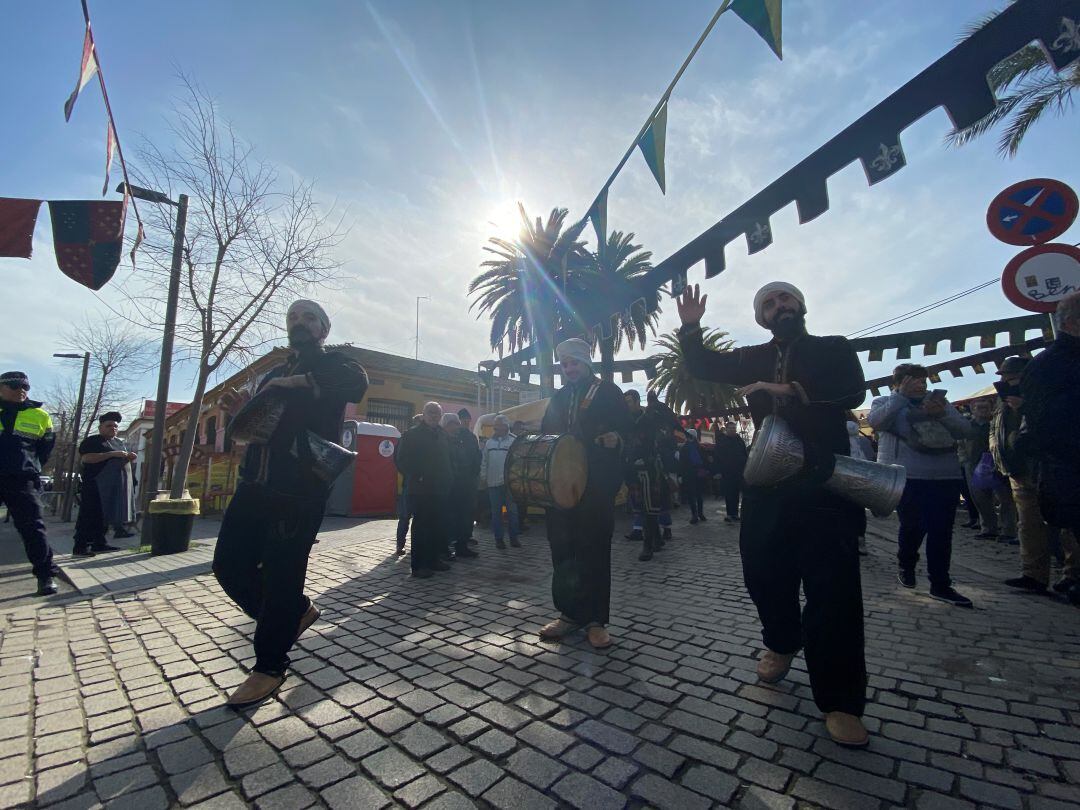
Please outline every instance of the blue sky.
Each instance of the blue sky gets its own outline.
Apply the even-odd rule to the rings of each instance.
[[[341,252],[347,268],[342,288],[322,296],[335,322],[331,339],[411,355],[416,295],[424,295],[421,357],[467,368],[488,357],[487,324],[469,313],[465,287],[478,268],[483,241],[494,232],[512,233],[514,201],[521,200],[535,216],[557,205],[582,214],[716,7],[695,2],[387,2],[98,2],[90,7],[121,140],[132,156],[140,136],[162,143],[179,68],[189,73],[218,99],[223,115],[284,175],[314,180],[321,199],[345,211],[352,228]],[[846,0],[786,0],[783,63],[733,14],[722,19],[675,91],[668,118],[667,196],[661,195],[639,155],[634,157],[610,191],[609,227],[633,231],[658,259],[666,256],[734,208],[950,48],[965,25],[1000,3],[913,0],[900,7]],[[708,282],[708,324],[726,329],[742,344],[766,337],[753,321],[750,299],[759,284],[779,277],[800,284],[807,296],[810,328],[815,332],[845,334],[997,276],[1016,250],[989,237],[984,209],[995,192],[1026,177],[1051,176],[1080,187],[1076,145],[1078,117],[1047,121],[1034,130],[1016,160],[1000,159],[993,138],[957,151],[942,146],[948,118],[939,109],[903,134],[909,167],[871,190],[855,164],[830,181],[831,211],[801,227],[792,208],[773,219],[775,245],[750,258],[731,244],[727,272]],[[1,103],[8,114],[0,139],[6,159],[0,195],[51,198],[96,198],[102,183],[105,118],[93,85],[65,125],[61,107],[77,75],[82,22],[77,0],[9,8],[0,37]],[[33,260],[0,259],[5,299],[21,303],[0,321],[1,365],[26,369],[41,388],[66,368],[51,359],[59,330],[88,313],[106,317],[126,273],[96,295],[65,279],[54,266],[47,209],[41,209]],[[903,325],[916,328],[1022,315],[994,286]],[[955,397],[986,382],[967,376],[943,381]],[[191,392],[190,374],[182,369],[174,376],[173,399]],[[671,329],[678,319],[670,301],[660,326]],[[894,364],[889,356],[866,372],[881,375]],[[142,387],[152,396],[153,376]]]

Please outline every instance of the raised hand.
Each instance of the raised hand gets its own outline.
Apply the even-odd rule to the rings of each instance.
[[[700,295],[699,285],[693,285],[686,288],[684,292],[677,300],[678,311],[682,324],[687,325],[699,323],[705,311],[707,295]]]

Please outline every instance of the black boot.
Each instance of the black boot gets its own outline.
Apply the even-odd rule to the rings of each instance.
[[[670,527],[664,527],[662,534],[662,540],[666,541],[670,541],[672,538],[672,532]]]
[[[644,538],[642,530],[635,528],[629,533],[624,536],[626,540],[633,542],[642,542]]]
[[[38,577],[38,588],[36,595],[42,596],[47,595],[52,595],[58,593],[58,588],[55,581],[51,575],[45,575],[47,576]]]

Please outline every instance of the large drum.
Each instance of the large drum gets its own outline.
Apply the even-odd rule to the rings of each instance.
[[[588,467],[585,446],[578,438],[568,435],[529,435],[516,438],[506,456],[505,480],[513,499],[532,505],[569,510],[578,504],[586,487]]]

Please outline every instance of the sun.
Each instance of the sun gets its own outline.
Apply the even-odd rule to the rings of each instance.
[[[478,224],[478,229],[485,239],[492,237],[507,239],[514,239],[521,229],[522,224],[517,202],[512,200],[504,200],[488,210],[486,214]]]

